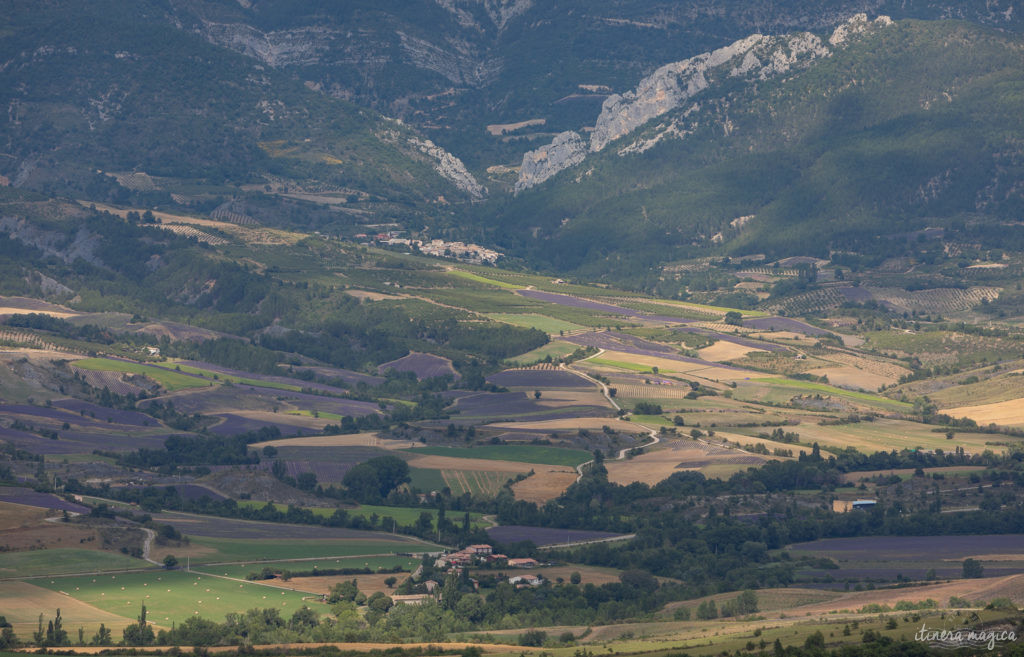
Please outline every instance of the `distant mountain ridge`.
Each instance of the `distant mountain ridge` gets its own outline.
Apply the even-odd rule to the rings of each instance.
[[[293,71],[327,94],[368,105],[429,132],[432,140],[466,161],[470,169],[481,170],[503,158],[518,162],[527,148],[488,141],[483,133],[486,124],[511,123],[545,116],[549,131],[573,130],[603,97],[579,88],[606,86],[620,94],[661,65],[716,50],[750,34],[778,35],[830,29],[858,13],[885,14],[894,18],[961,19],[1018,31],[1024,20],[1013,0],[841,0],[824,4],[793,0],[513,0],[437,0],[412,3],[401,0],[352,0],[328,5],[311,0],[171,0],[171,21],[216,44],[253,57],[266,65]]]
[[[1023,115],[1019,110],[1024,91],[1024,50],[1020,36],[956,21],[867,21],[862,18],[826,34],[744,39],[727,49],[661,68],[630,93],[608,99],[589,139],[568,132],[524,159],[519,181],[534,175],[533,187],[521,185],[514,201],[497,204],[490,228],[494,241],[508,252],[554,268],[590,277],[606,275],[656,277],[660,262],[718,254],[812,255],[828,259],[831,253],[905,252],[907,236],[929,227],[945,227],[947,238],[969,240],[962,231],[1016,221],[1024,209]],[[550,166],[557,157],[565,158],[561,167]]]
[[[577,133],[569,132],[558,135],[552,145],[525,154],[515,188],[516,192],[535,186],[564,169],[585,162],[586,152],[599,152],[612,142],[624,137],[651,120],[678,108],[703,92],[713,93],[713,87],[729,84],[734,80],[764,81],[775,76],[806,69],[818,58],[831,56],[835,48],[844,47],[852,37],[893,24],[888,15],[869,20],[865,14],[858,14],[835,28],[827,42],[808,32],[772,37],[759,34],[750,35],[725,47],[678,62],[664,65],[639,82],[635,90],[609,96],[604,102],[590,135],[588,149]],[[651,147],[667,135],[683,136],[674,122],[652,139],[623,147],[620,153],[641,152]]]

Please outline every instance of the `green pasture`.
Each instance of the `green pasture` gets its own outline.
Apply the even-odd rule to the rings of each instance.
[[[50,549],[0,553],[0,578],[76,573],[149,568],[153,564],[118,553],[96,550],[69,548]]]
[[[319,603],[304,599],[308,594],[247,582],[176,570],[110,575],[65,577],[35,580],[33,584],[59,592],[108,612],[132,618],[138,615],[143,604],[147,607],[148,619],[157,625],[168,627],[173,623],[180,623],[190,617],[199,616],[220,622],[227,613],[235,613],[254,608],[277,608],[286,618],[303,606],[320,607]]]
[[[977,433],[955,432],[952,440],[947,439],[944,432],[932,432],[933,426],[902,420],[878,419],[872,422],[862,422],[839,425],[800,424],[790,429],[800,435],[800,442],[807,444],[817,442],[823,447],[853,447],[865,453],[906,449],[942,450],[951,452],[958,446],[963,447],[968,453],[979,454],[987,449],[996,452],[1005,452],[1007,447],[989,444],[993,441],[1008,442],[1024,445],[1023,439]],[[742,429],[736,432],[746,433],[750,430]]]
[[[298,409],[285,412],[288,415],[301,416],[336,421],[340,422],[342,420],[343,416],[339,414],[323,411],[314,411],[306,409]]]
[[[782,378],[760,378],[750,382],[741,382],[735,394],[742,399],[740,390],[754,386],[759,387],[767,387],[779,390],[790,391],[795,391],[801,394],[813,393],[845,398],[872,405],[880,405],[884,407],[904,411],[908,411],[912,408],[911,404],[872,394],[844,389],[822,383]]]
[[[928,393],[929,398],[942,408],[988,404],[1024,398],[1024,375],[1007,373],[999,374],[989,371],[974,374],[975,380],[964,374],[946,378],[955,381],[973,381],[975,382],[956,385]]]
[[[410,487],[425,491],[441,491],[448,485],[441,473],[441,471],[436,469],[410,467]]]
[[[544,361],[549,356],[553,359],[563,358],[576,351],[579,347],[576,345],[556,340],[553,340],[547,344],[525,353],[512,358],[507,359],[505,362],[512,365],[529,365]]]
[[[350,568],[354,569],[365,568],[375,571],[379,569],[388,569],[400,567],[408,571],[413,570],[421,563],[421,559],[400,556],[384,557],[374,557],[356,556],[327,559],[312,559],[261,563],[235,564],[211,566],[205,565],[192,567],[192,571],[218,576],[245,579],[250,573],[262,571],[264,567],[293,571],[308,571],[316,568],[321,570]]]
[[[216,379],[220,381],[253,386],[297,392],[301,391],[301,386],[244,377],[220,373],[188,365],[180,364],[174,364],[175,371],[180,371],[186,373],[199,375],[211,379]]]
[[[428,513],[435,523],[438,511],[431,508],[380,506],[376,505],[361,505],[354,508],[341,509],[350,517],[361,517],[369,520],[373,516],[380,518],[391,518],[401,525],[412,525],[417,521],[422,513]],[[398,543],[396,539],[387,550],[377,550],[377,552],[397,552],[420,551],[425,547],[419,543]],[[336,509],[328,507],[307,507],[313,514],[320,517],[329,517],[335,513]],[[256,508],[263,508],[267,503],[248,500],[240,500],[236,503],[241,507]],[[490,525],[481,521],[482,514],[474,511],[471,515],[471,522],[474,526],[485,527]],[[453,512],[448,519],[461,521],[462,513]],[[281,504],[273,504],[279,511],[286,512],[289,505]],[[390,530],[392,524],[387,522],[384,526],[385,531]],[[349,540],[347,539],[329,539],[333,540]],[[435,490],[441,490],[442,486]]]
[[[588,358],[585,362],[590,364],[627,370],[645,373],[653,373],[652,369],[650,366],[603,358]]]
[[[734,308],[695,303],[670,299],[659,299],[657,306],[668,304],[682,308],[686,308],[705,313],[705,314],[724,315],[729,312],[739,312],[745,317],[749,318],[764,317],[770,316],[770,313],[754,310],[745,310]]]
[[[387,540],[382,533],[381,539],[309,539],[293,538],[271,539],[237,539],[190,536],[192,545],[206,548],[205,553],[192,559],[193,563],[243,562],[266,560],[280,560],[386,554],[424,550],[424,544],[401,539]],[[282,526],[282,533],[287,530]]]
[[[139,363],[103,358],[87,358],[75,361],[71,364],[83,369],[98,371],[121,372],[144,375],[153,380],[169,391],[192,388],[213,386],[213,381],[208,381],[163,368]]]
[[[116,459],[110,457],[93,454],[48,454],[43,456],[47,463],[95,463],[100,462],[112,464],[116,463]]]
[[[467,271],[459,269],[454,269],[449,272],[449,275],[468,280],[507,289],[518,289],[522,286],[515,284],[489,278]]]
[[[573,331],[585,328],[584,327],[574,323],[537,314],[522,314],[495,313],[487,315],[492,319],[517,326],[529,328],[534,328],[551,334],[555,334],[561,331]]]
[[[574,466],[592,459],[590,452],[584,450],[534,445],[478,445],[471,447],[452,447],[430,446],[413,448],[402,450],[414,454],[423,454],[461,458],[468,458],[554,465]]]

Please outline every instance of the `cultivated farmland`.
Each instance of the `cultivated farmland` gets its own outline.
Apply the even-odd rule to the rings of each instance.
[[[474,447],[420,447],[406,451],[418,455],[430,455],[456,458],[477,459],[566,466],[575,466],[590,459],[592,454],[583,450],[535,445],[481,445]]]
[[[197,616],[220,621],[226,614],[251,608],[274,607],[287,616],[304,605],[318,607],[318,603],[302,592],[286,591],[253,583],[180,571],[65,577],[35,580],[38,586],[62,593],[74,599],[110,613],[130,617],[137,616],[142,605],[146,605],[149,619],[159,626],[168,627],[173,623],[180,623],[190,617]]]

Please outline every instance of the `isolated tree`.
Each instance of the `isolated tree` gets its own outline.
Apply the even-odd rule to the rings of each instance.
[[[154,632],[152,628],[147,622],[147,610],[145,605],[142,605],[139,617],[137,622],[124,628],[123,635],[123,643],[127,646],[145,646],[153,644],[155,640]]]
[[[164,557],[163,562],[163,567],[168,570],[175,569],[178,565],[178,560],[173,554],[169,554]]]
[[[731,325],[738,326],[742,326],[742,314],[737,311],[730,311],[725,314],[724,323]]]
[[[371,610],[376,611],[382,614],[386,613],[394,604],[391,598],[381,592],[376,592],[367,599],[367,607]]]
[[[962,576],[965,578],[979,578],[983,577],[983,566],[980,561],[970,558],[964,560],[962,567]]]

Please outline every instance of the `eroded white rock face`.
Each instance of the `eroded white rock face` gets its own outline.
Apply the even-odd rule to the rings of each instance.
[[[869,20],[866,14],[862,13],[855,15],[845,22],[836,27],[828,42],[834,47],[844,44],[851,36],[864,33],[873,27],[882,27],[891,25],[893,22],[890,17],[882,15],[878,17],[873,21]]]
[[[408,141],[429,157],[435,161],[434,168],[440,175],[449,180],[458,188],[468,193],[475,199],[482,199],[487,190],[482,186],[468,170],[459,158],[428,140],[411,137]]]
[[[858,14],[835,29],[827,44],[814,34],[804,32],[776,37],[754,34],[717,50],[663,66],[641,81],[635,90],[610,96],[605,100],[590,137],[589,152],[601,151],[609,144],[633,132],[650,121],[680,107],[727,77],[761,81],[808,67],[816,60],[829,56],[852,37],[893,23],[888,17],[882,16],[870,22],[865,14]],[[547,147],[525,154],[516,187],[517,192],[542,182],[562,169],[582,162],[584,158],[565,136],[577,133],[562,133]],[[620,148],[619,155],[643,152],[666,137],[681,138],[690,133],[673,119],[659,127],[654,135]]]
[[[587,151],[586,143],[578,133],[573,131],[559,133],[549,145],[526,153],[524,156],[515,188],[515,193],[541,183],[562,170],[580,163],[585,159]]]

